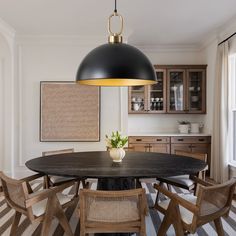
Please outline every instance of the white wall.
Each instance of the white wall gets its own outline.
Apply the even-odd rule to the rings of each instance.
[[[208,112],[206,117],[205,115],[205,120],[204,120],[206,127],[208,127],[210,133],[212,133],[213,125],[213,115],[214,95],[214,85],[216,69],[216,65],[217,49],[218,40],[216,39],[214,39],[211,43],[206,46],[202,51],[203,53],[203,57],[204,63],[208,64],[207,71],[207,108]]]
[[[180,114],[145,114],[141,115],[133,114],[129,114],[128,119],[128,133],[147,132],[178,132],[177,127],[178,126],[177,121],[180,120],[188,120],[192,122],[199,122],[204,123],[207,115],[201,114],[202,115]],[[143,48],[143,52],[148,56],[153,64],[206,64],[206,62],[203,58],[203,54],[201,51],[197,50],[183,48],[177,49],[161,49],[163,50],[147,49]],[[209,133],[210,131],[208,124],[205,124],[204,132]],[[208,76],[206,80],[209,80]]]
[[[13,100],[12,77],[13,79],[12,68],[12,56],[10,48],[8,43],[5,37],[0,33],[0,170],[4,170],[4,171],[9,173],[11,172],[13,157],[13,151],[14,153],[13,146],[14,145],[12,132],[13,130],[13,105],[12,107]]]
[[[15,160],[16,172],[18,176],[25,171],[24,164],[27,160],[41,155],[42,151],[69,148],[73,147],[77,151],[101,150],[105,150],[105,141],[104,143],[105,134],[109,134],[114,130],[121,130],[121,125],[120,106],[120,98],[121,94],[119,88],[101,88],[101,95],[100,142],[39,142],[39,113],[40,109],[39,105],[40,97],[40,81],[74,81],[78,66],[85,55],[98,44],[92,43],[86,44],[78,39],[68,39],[33,38],[18,38],[18,68],[17,72],[18,88],[18,100],[16,105],[19,107],[19,121],[18,151]]]

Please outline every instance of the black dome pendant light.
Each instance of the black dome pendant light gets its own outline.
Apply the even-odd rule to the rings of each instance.
[[[122,44],[123,18],[121,15],[117,13],[116,4],[116,0],[115,1],[115,8],[113,14],[109,17],[108,22],[108,33],[109,31],[108,43],[100,46],[94,49],[84,58],[79,67],[76,76],[76,80],[79,84],[101,86],[137,86],[144,85],[153,84],[157,83],[156,76],[154,69],[148,58],[139,50],[136,48],[127,44]],[[113,33],[111,29],[111,17],[119,17],[121,23],[121,27],[120,32]]]

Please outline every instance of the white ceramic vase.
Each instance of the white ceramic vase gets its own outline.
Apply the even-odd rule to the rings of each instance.
[[[184,134],[188,134],[189,130],[189,124],[179,124],[179,132]]]
[[[110,154],[111,159],[112,157],[113,162],[121,162],[125,155],[125,150],[122,148],[111,148],[109,152]]]

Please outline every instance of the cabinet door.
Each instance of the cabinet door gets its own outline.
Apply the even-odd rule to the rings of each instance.
[[[129,147],[132,148],[133,151],[140,152],[149,152],[150,151],[149,144],[129,144]]]
[[[175,152],[176,150],[181,151],[191,152],[192,148],[191,150],[191,144],[171,144],[171,154],[175,154]]]
[[[147,86],[132,86],[130,87],[129,88],[129,96],[128,100],[129,104],[129,113],[145,113],[147,109],[146,103],[147,91]]]
[[[206,111],[206,88],[205,69],[191,69],[187,70],[187,107],[188,113],[205,113]]]
[[[170,69],[168,70],[167,71],[167,81],[168,79],[167,88],[167,109],[168,113],[185,113],[186,111],[186,77],[185,73],[186,73],[184,69]]]
[[[150,152],[164,153],[169,154],[170,152],[170,145],[168,144],[150,144]]]
[[[157,83],[153,85],[149,85],[148,88],[148,95],[147,100],[148,112],[151,113],[165,113],[166,111],[166,70],[162,69],[156,69]]]

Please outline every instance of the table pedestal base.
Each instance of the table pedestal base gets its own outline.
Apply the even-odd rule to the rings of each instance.
[[[123,190],[134,189],[135,187],[135,180],[132,178],[117,178],[113,179],[101,178],[102,179],[98,179],[97,191],[98,190],[106,190],[110,191]],[[131,233],[101,233],[97,234],[96,232],[95,236],[131,236]]]
[[[105,190],[109,191],[124,190],[134,189],[135,187],[135,180],[132,178],[121,178],[109,179],[101,178],[103,179],[98,179],[97,191],[98,190]]]

